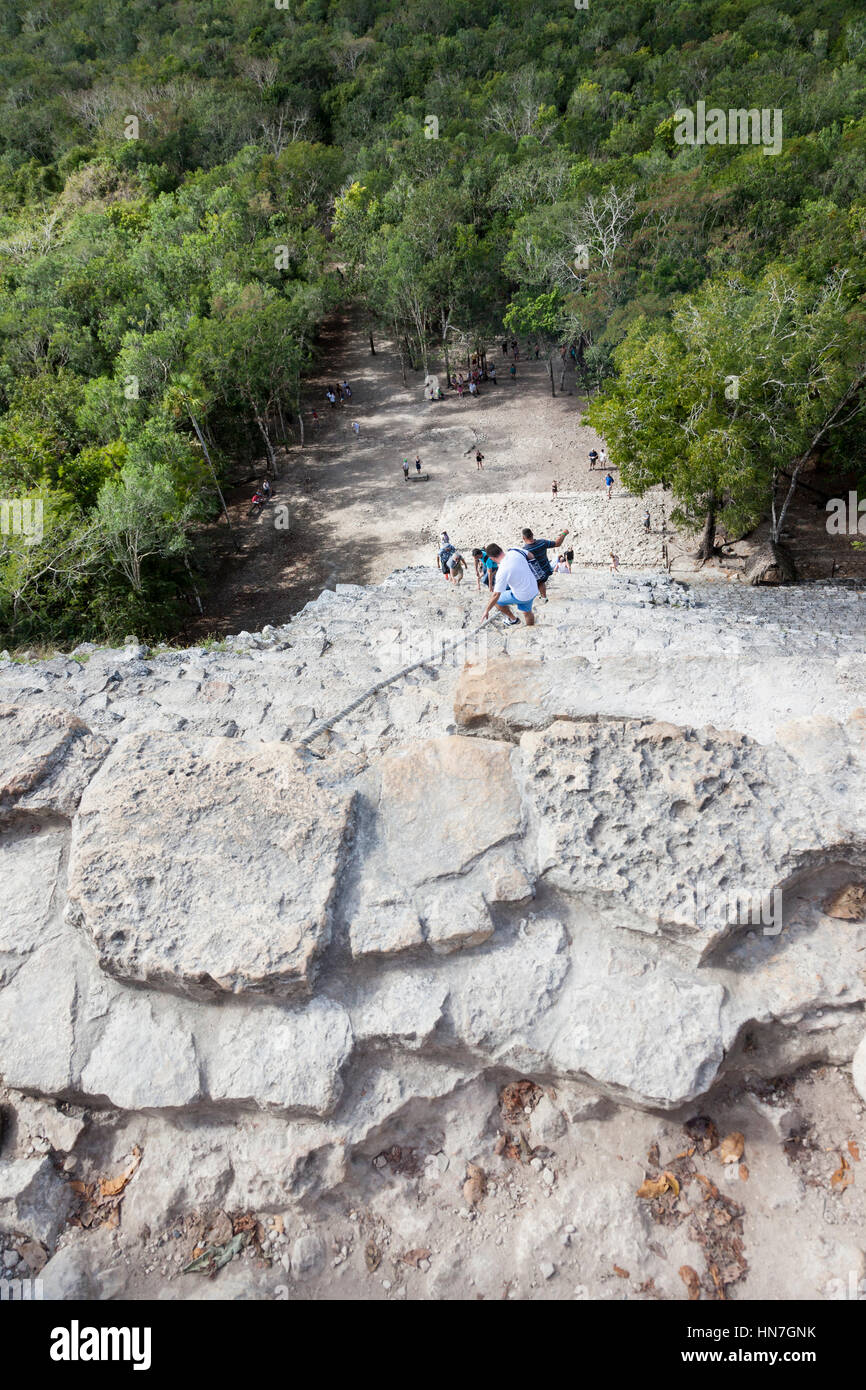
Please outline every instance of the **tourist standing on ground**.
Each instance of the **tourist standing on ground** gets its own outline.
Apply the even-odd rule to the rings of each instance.
[[[422,466],[420,456],[416,456],[415,463],[416,474],[420,477]]]
[[[648,508],[644,513],[643,522],[643,528],[645,533],[649,533],[651,528],[651,520]]]
[[[483,467],[484,455],[479,451],[481,450],[476,450],[476,464],[477,470],[483,471]]]
[[[506,555],[498,544],[492,542],[486,548],[489,557],[496,561],[498,568],[493,584],[493,592],[481,621],[487,620],[494,607],[503,615],[507,625],[517,625],[520,620],[511,613],[511,605],[516,605],[527,625],[534,625],[535,619],[532,609],[534,601],[538,594],[538,586],[526,555],[518,548],[510,549]]]
[[[609,501],[612,494],[612,488],[614,481],[609,471],[604,480],[607,490],[607,495]]]
[[[536,539],[529,527],[522,530],[522,551],[527,557],[538,585],[538,591],[543,601],[547,603],[546,588],[546,581],[554,573],[546,553],[551,549],[558,549],[568,534],[568,529],[564,530],[554,539]]]
[[[410,467],[408,459],[404,458],[402,462],[402,467],[404,479],[406,481],[408,481],[409,473],[409,467]]]
[[[619,573],[619,557],[611,550],[609,554],[610,562],[609,568],[611,573]]]
[[[598,453],[593,447],[589,452],[589,465],[590,471],[594,470],[599,457]]]
[[[552,497],[556,498],[558,494],[558,485],[556,480],[553,480],[552,485]]]

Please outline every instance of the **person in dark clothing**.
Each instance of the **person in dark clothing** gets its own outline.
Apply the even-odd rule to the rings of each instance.
[[[536,539],[529,527],[522,530],[522,549],[528,560],[538,583],[539,597],[547,603],[546,588],[546,581],[554,573],[549,561],[547,552],[551,549],[559,549],[569,530],[564,530],[554,539]]]

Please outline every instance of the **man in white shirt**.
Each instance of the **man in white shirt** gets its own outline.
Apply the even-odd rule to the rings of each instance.
[[[520,549],[510,549],[505,554],[499,545],[494,543],[486,547],[486,554],[498,564],[494,580],[493,593],[481,621],[486,620],[494,607],[503,613],[507,625],[518,625],[519,619],[511,612],[511,605],[515,605],[522,614],[527,625],[534,625],[535,618],[531,608],[538,593],[538,585],[526,556]]]

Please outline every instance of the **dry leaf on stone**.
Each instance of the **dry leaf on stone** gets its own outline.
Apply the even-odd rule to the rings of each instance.
[[[747,1164],[740,1164],[739,1169],[739,1176],[742,1181],[748,1181],[749,1177],[749,1170]]]
[[[738,1162],[743,1155],[745,1144],[745,1140],[742,1133],[735,1131],[729,1134],[722,1140],[719,1151],[720,1161],[724,1164]]]
[[[125,1170],[118,1177],[111,1179],[101,1179],[99,1183],[100,1198],[112,1198],[122,1193],[139,1167],[141,1159],[141,1151],[137,1146],[132,1149],[132,1160]]]
[[[183,1268],[182,1273],[197,1272],[212,1277],[241,1251],[249,1239],[248,1232],[240,1232],[222,1246],[208,1246],[202,1252]]]
[[[630,1277],[630,1272],[614,1264],[613,1269],[614,1273],[620,1278],[627,1279]]]
[[[701,1290],[699,1277],[696,1271],[691,1267],[687,1265],[682,1265],[678,1271],[681,1278],[686,1286],[688,1293],[688,1297],[690,1301],[696,1301],[700,1299]]]
[[[836,919],[860,921],[866,918],[866,885],[850,883],[831,894],[825,901],[823,905],[824,914]]]
[[[400,1257],[403,1263],[410,1265],[417,1268],[422,1261],[430,1258],[431,1250],[424,1248],[418,1248],[406,1252]]]
[[[860,1161],[860,1151],[857,1143],[853,1140],[849,1140],[847,1146],[849,1153],[856,1163]]]
[[[853,1184],[854,1179],[852,1170],[844,1155],[840,1153],[840,1166],[831,1177],[830,1182],[832,1186],[840,1193]]]
[[[381,1263],[382,1255],[375,1242],[372,1239],[367,1242],[365,1249],[365,1261],[367,1269],[370,1273],[374,1273]]]
[[[639,1199],[650,1200],[660,1196],[668,1191],[672,1191],[675,1196],[679,1196],[680,1186],[678,1181],[672,1173],[665,1171],[655,1179],[649,1178],[645,1179],[636,1194]]]
[[[484,1172],[481,1168],[467,1161],[466,1168],[467,1176],[462,1188],[464,1200],[471,1207],[477,1206],[484,1194],[486,1185]]]

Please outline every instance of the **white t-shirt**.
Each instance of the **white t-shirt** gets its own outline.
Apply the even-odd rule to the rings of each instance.
[[[538,594],[538,585],[525,556],[519,550],[508,550],[499,565],[494,582],[494,588],[499,594],[509,589],[517,601],[529,601]]]

